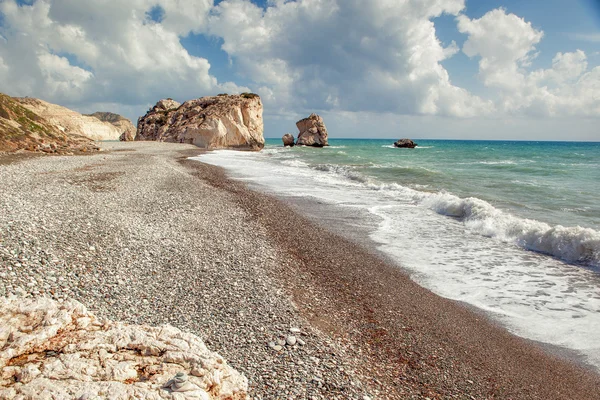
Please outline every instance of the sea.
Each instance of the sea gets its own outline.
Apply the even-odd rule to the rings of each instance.
[[[329,207],[333,216],[353,215],[353,225],[365,227],[357,231],[410,275],[413,280],[441,296],[469,304],[483,311],[516,335],[562,348],[596,370],[600,370],[600,142],[461,141],[457,140],[416,140],[418,145],[415,149],[394,148],[390,139],[329,139],[330,146],[322,148],[300,147],[284,148],[280,139],[268,139],[262,152],[214,151],[198,157],[203,162],[224,167],[232,178],[245,180],[251,187],[282,197],[301,198]],[[326,224],[337,225],[329,219]]]

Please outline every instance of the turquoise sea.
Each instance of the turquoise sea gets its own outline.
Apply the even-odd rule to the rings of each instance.
[[[392,147],[393,139],[331,139],[327,148],[283,148],[280,139],[269,139],[264,150],[258,153],[215,151],[200,157],[201,161],[225,167],[232,177],[245,180],[253,186],[280,196],[303,197],[362,214],[367,219],[377,221],[376,226],[369,225],[369,237],[376,246],[409,272],[414,280],[442,296],[466,302],[484,310],[516,334],[576,351],[593,366],[600,367],[600,197],[600,143],[562,142],[416,140],[418,147],[414,149],[400,149]]]

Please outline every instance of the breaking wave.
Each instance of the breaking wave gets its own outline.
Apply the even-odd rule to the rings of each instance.
[[[440,192],[436,193],[420,191],[394,183],[390,184],[381,184],[347,167],[327,164],[320,164],[312,167],[316,170],[335,175],[339,178],[349,180],[368,189],[381,191],[401,201],[408,201],[432,210],[441,215],[455,218],[463,222],[467,229],[478,234],[508,243],[513,243],[525,249],[549,255],[567,262],[600,269],[600,232],[590,228],[574,227],[554,226],[535,220],[518,217],[497,208],[485,201],[476,197],[462,198],[447,192]]]

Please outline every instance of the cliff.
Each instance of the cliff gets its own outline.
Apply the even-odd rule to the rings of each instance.
[[[0,399],[28,398],[81,399],[109,398],[116,399],[161,399],[238,400],[247,399],[247,379],[229,366],[221,356],[208,350],[200,338],[168,325],[157,327],[131,325],[99,319],[77,301],[56,302],[46,298],[14,298],[0,298]]]
[[[241,95],[221,95],[190,100],[180,104],[171,99],[161,100],[144,116],[138,120],[136,140],[151,140],[186,143],[209,149],[230,148],[254,150],[259,150],[264,147],[262,105],[259,95],[245,93]]]
[[[33,98],[13,98],[17,101],[24,107],[42,117],[51,124],[64,133],[68,135],[76,134],[85,136],[93,140],[119,140],[121,133],[114,125],[108,122],[102,122],[97,118],[83,115],[77,112],[61,106]]]
[[[136,127],[132,124],[130,120],[118,114],[113,113],[109,112],[96,112],[92,114],[87,114],[85,116],[94,117],[100,120],[100,121],[109,123],[116,127],[120,133],[119,140],[124,141],[132,141],[135,139],[136,131]]]
[[[13,152],[18,150],[39,151],[50,153],[63,153],[78,150],[87,150],[93,148],[93,143],[89,138],[76,134],[68,135],[44,118],[24,107],[17,101],[9,96],[0,93],[0,152]]]

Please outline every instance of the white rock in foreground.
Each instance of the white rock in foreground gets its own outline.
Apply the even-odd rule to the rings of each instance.
[[[77,301],[58,303],[47,298],[29,299],[13,298],[0,298],[0,399],[96,399],[100,398],[123,399],[170,399],[235,400],[247,398],[247,379],[229,366],[221,356],[208,350],[200,338],[168,325],[160,327],[138,326],[98,319]]]

